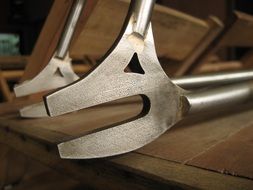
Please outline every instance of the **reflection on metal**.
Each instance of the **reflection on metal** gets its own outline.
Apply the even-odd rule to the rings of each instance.
[[[78,20],[85,2],[85,0],[76,0],[73,6],[71,11],[62,36],[61,38],[55,54],[52,58],[48,64],[37,76],[30,80],[26,81],[21,84],[15,86],[14,91],[17,97],[25,96],[31,94],[40,92],[57,88],[64,86],[78,79],[79,78],[74,72],[71,66],[71,60],[68,56],[68,51],[71,40]]]
[[[216,109],[221,107],[233,105],[249,100],[251,97],[252,90],[251,83],[238,84],[209,90],[199,94],[184,90],[172,82],[164,72],[157,58],[154,43],[151,24],[144,19],[149,19],[149,15],[143,7],[153,7],[154,1],[147,0],[137,1],[133,0],[127,21],[126,27],[118,42],[116,42],[114,48],[109,52],[107,57],[88,75],[72,84],[53,93],[45,97],[45,103],[48,113],[52,116],[57,116],[111,101],[135,95],[141,94],[144,101],[144,107],[142,115],[138,118],[122,124],[62,143],[58,145],[61,158],[76,159],[83,159],[105,157],[124,153],[135,150],[153,141],[189,113],[195,113],[209,109]],[[140,65],[145,73],[127,73],[123,71],[136,52]],[[145,30],[136,30],[136,23],[141,22],[146,23]]]
[[[219,73],[206,74],[191,76],[185,76],[178,78],[172,79],[173,83],[185,89],[192,89],[197,88],[214,86],[223,85],[227,84],[240,82],[244,81],[251,80],[253,79],[253,70],[248,70],[244,71],[238,71]]]
[[[76,26],[80,16],[85,3],[85,0],[75,0],[75,2],[70,13],[69,17],[65,26],[65,29],[63,33],[56,52],[56,57],[63,59],[65,57],[70,45]]]

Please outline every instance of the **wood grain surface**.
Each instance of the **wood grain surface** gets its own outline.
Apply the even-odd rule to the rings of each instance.
[[[156,5],[153,13],[152,20],[156,47],[159,56],[163,56],[171,58],[171,59],[180,60],[184,59],[206,34],[209,28],[208,24],[204,21],[178,11],[162,6]],[[99,57],[103,56],[112,45],[116,39],[123,25],[129,5],[129,1],[123,0],[112,1],[108,0],[99,0],[88,21],[82,31],[77,42],[73,45],[70,53],[73,58],[81,58],[85,55],[89,55]]]
[[[155,187],[160,187],[163,189],[168,186],[186,188],[223,189],[251,189],[253,181],[249,180],[252,169],[251,165],[245,167],[245,163],[249,163],[252,159],[248,153],[252,151],[252,133],[242,131],[252,128],[253,122],[246,118],[251,118],[253,114],[252,110],[247,109],[221,116],[209,117],[209,120],[186,125],[182,123],[172,129],[150,144],[134,152],[120,156],[107,159],[102,159],[87,161],[83,161],[78,164],[68,160],[61,160],[56,150],[55,144],[80,135],[85,134],[99,128],[103,128],[115,122],[137,115],[140,111],[142,106],[138,101],[133,103],[124,103],[120,102],[109,105],[100,106],[84,110],[63,116],[54,118],[40,119],[21,119],[15,110],[8,114],[5,114],[0,117],[0,141],[11,146],[40,161],[81,181],[87,180],[84,182],[101,189],[101,184],[105,184],[112,189],[116,189],[128,182],[127,188],[138,186],[139,189],[151,189]],[[229,145],[234,143],[233,139],[234,135],[239,135],[240,139],[246,139],[240,144],[248,146],[233,146],[231,153],[227,152]],[[220,154],[225,161],[220,163],[216,166],[215,161],[220,159]],[[237,154],[236,159],[230,155],[236,152],[243,154]],[[99,183],[94,184],[90,178],[99,180]],[[129,178],[125,181],[125,172],[128,172]],[[234,174],[240,174],[241,177],[233,177]],[[13,104],[5,104],[1,109]],[[201,159],[204,155],[207,159]],[[219,170],[224,167],[227,170]],[[225,171],[226,175],[220,173]],[[245,138],[241,136],[247,134]],[[236,149],[245,149],[239,151]],[[245,158],[245,154],[249,155]],[[197,169],[200,167],[204,169]]]

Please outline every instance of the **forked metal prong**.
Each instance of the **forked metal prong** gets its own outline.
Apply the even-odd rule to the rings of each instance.
[[[85,3],[85,0],[75,0],[75,2],[70,13],[63,32],[62,36],[60,40],[56,51],[54,55],[44,69],[36,76],[32,79],[24,82],[15,86],[14,89],[15,95],[18,97],[29,95],[35,93],[46,91],[61,87],[71,83],[79,78],[74,72],[71,66],[71,59],[68,58],[68,49],[78,20]]]
[[[142,52],[137,53],[141,65],[146,74],[128,73],[124,73],[124,68],[126,67],[134,53],[136,52],[132,45],[128,40],[129,34],[127,33],[122,37],[118,45],[106,60],[90,75],[76,83],[51,95],[47,96],[46,100],[49,105],[49,111],[55,115],[59,115],[63,112],[71,111],[88,107],[110,101],[134,95],[141,94],[148,97],[149,101],[152,103],[146,116],[130,122],[102,131],[63,143],[59,145],[59,150],[62,158],[87,158],[102,157],[124,153],[136,149],[153,140],[162,134],[180,118],[180,101],[179,92],[184,91],[177,87],[170,81],[158,62],[155,51],[153,42],[151,26],[150,25],[145,42],[145,46]],[[62,100],[67,107],[64,106],[62,111],[58,105]],[[82,95],[73,98],[74,94]],[[71,100],[66,100],[66,97],[72,97]],[[161,100],[166,97],[166,103]],[[69,93],[73,92],[73,96]],[[72,107],[68,106],[75,105]]]
[[[128,24],[123,35],[113,50],[96,69],[87,76],[81,79],[69,86],[53,93],[45,97],[45,102],[47,106],[48,112],[51,116],[55,116],[85,108],[122,98],[140,94],[147,97],[151,103],[145,116],[136,120],[102,131],[93,134],[82,137],[66,142],[59,144],[59,151],[62,158],[87,158],[102,157],[124,153],[136,149],[153,140],[163,133],[180,118],[179,110],[181,101],[179,95],[183,90],[172,83],[164,72],[160,64],[156,55],[151,25],[147,22],[144,30],[136,30],[135,25],[137,19],[151,19],[144,14],[149,14],[152,12],[142,8],[149,7],[151,11],[154,2],[144,0],[132,5],[132,10]],[[134,73],[127,73],[123,71],[127,66],[136,52],[141,66],[145,73],[144,74]],[[164,103],[161,97],[171,97]],[[138,15],[144,15],[144,17],[139,18]],[[156,124],[164,123],[160,125]]]

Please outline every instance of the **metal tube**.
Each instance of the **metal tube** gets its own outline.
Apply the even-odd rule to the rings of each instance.
[[[172,79],[174,83],[183,88],[187,89],[191,89],[205,87],[213,85],[224,85],[226,84],[240,82],[253,79],[253,70],[249,70],[245,71],[225,72],[223,73],[205,74],[193,76],[186,76]]]
[[[209,111],[213,111],[221,109],[227,108],[251,101],[253,100],[253,82],[249,80],[249,82],[240,83],[231,85],[224,85],[226,86],[210,89],[206,89],[202,91],[199,91],[191,92],[182,97],[185,107],[183,111],[183,115],[188,115],[205,112]]]
[[[134,18],[134,23],[133,32],[136,33],[137,33],[142,36],[145,37],[146,32],[150,23],[150,20],[152,12],[155,2],[155,0],[132,0],[133,5],[132,14]]]
[[[76,25],[81,13],[85,3],[85,0],[75,0],[75,2],[72,8],[65,26],[64,31],[61,38],[57,48],[56,55],[56,57],[63,59],[65,56],[69,47],[71,40],[73,36],[74,30],[75,32]]]

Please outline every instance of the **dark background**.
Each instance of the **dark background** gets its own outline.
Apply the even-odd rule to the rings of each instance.
[[[1,0],[0,7],[0,33],[18,33],[21,38],[20,49],[20,53],[25,55],[30,54],[37,39],[44,22],[52,4],[54,0]],[[205,19],[210,15],[214,15],[218,17],[224,21],[231,16],[232,10],[236,9],[243,11],[247,13],[253,13],[253,1],[247,0],[157,0],[157,3],[177,9],[187,13],[196,17]]]

